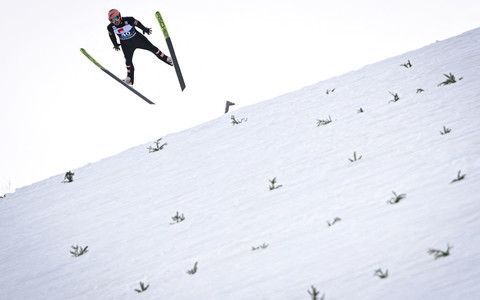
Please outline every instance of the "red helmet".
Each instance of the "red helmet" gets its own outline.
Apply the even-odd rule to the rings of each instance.
[[[113,23],[121,19],[121,15],[119,11],[116,9],[111,9],[108,13],[108,17],[109,21]]]

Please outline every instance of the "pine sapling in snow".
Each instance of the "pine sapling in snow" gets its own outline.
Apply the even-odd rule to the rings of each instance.
[[[459,170],[457,176],[458,177],[450,182],[452,183],[457,182],[463,180],[465,178],[466,174],[461,175],[461,170]]]
[[[73,177],[75,173],[74,173],[70,171],[67,171],[69,172],[65,172],[67,173],[65,174],[63,182],[66,183],[74,182],[73,181]]]
[[[318,298],[320,293],[319,292],[312,284],[311,288],[311,292],[310,290],[307,290],[310,295],[312,300],[323,300],[325,299],[325,295],[322,295],[321,298]]]
[[[354,152],[353,159],[350,159],[349,157],[350,162],[354,162],[361,159],[363,157],[361,156],[360,156],[357,158],[356,152]]]
[[[149,286],[149,284],[145,286],[146,285],[142,282],[140,282],[140,289],[135,289],[136,292],[139,293],[143,292],[147,290]]]
[[[388,103],[392,102],[396,102],[400,100],[400,98],[398,94],[396,93],[394,93],[390,92],[390,93],[394,98],[394,99],[389,101]]]
[[[74,256],[72,257],[78,257],[83,255],[88,252],[88,246],[87,246],[84,248],[77,246],[79,245],[73,246],[72,244],[71,248],[74,250],[69,252]]]
[[[452,245],[451,247],[448,243],[447,245],[447,250],[444,251],[435,249],[429,249],[428,252],[429,254],[433,255],[435,259],[442,258],[440,257],[445,257],[450,255],[450,249],[454,247]]]
[[[443,127],[443,131],[440,131],[441,135],[443,135],[447,134],[451,132],[451,129],[444,126]]]
[[[332,120],[330,116],[329,117],[329,118],[325,120],[317,120],[317,127],[324,125],[326,125],[332,122]]]
[[[247,121],[248,120],[247,118],[243,118],[239,120],[235,119],[235,118],[232,114],[231,118],[232,122],[232,125],[237,125]]]
[[[394,194],[394,198],[393,196],[389,201],[386,202],[392,204],[396,204],[398,203],[405,198],[406,198],[406,194],[402,194],[398,195],[393,191],[391,192]]]
[[[198,267],[198,262],[195,262],[194,267],[190,270],[187,271],[187,274],[192,275],[193,275],[197,272],[198,268],[197,265]]]
[[[170,225],[172,225],[178,223],[179,223],[185,220],[185,218],[183,212],[181,216],[180,216],[178,211],[177,211],[175,216],[173,218],[172,216],[172,221],[173,219],[174,223],[170,223]]]
[[[162,138],[161,138],[156,141],[155,142],[156,146],[155,147],[151,147],[151,145],[148,149],[150,153],[155,152],[162,150],[163,150],[163,148],[167,145],[169,144],[165,143],[162,143],[164,144],[160,145]]]
[[[282,187],[282,185],[278,185],[277,187],[276,182],[277,184],[276,179],[276,177],[271,180],[268,181],[271,183],[271,184],[269,188],[270,188],[270,192],[271,191],[275,189],[279,189],[278,188]]]
[[[412,66],[411,62],[410,61],[409,59],[408,62],[400,65],[406,68],[411,68]]]
[[[444,75],[447,79],[436,86],[442,86],[452,84],[457,82],[455,76],[451,73],[447,74],[449,75],[445,74]],[[462,77],[458,79],[461,80],[464,78]]]
[[[265,249],[270,245],[265,243],[265,241],[263,244],[256,247],[253,247],[252,245],[252,251],[255,251],[261,249]]]
[[[335,90],[335,88],[334,88],[331,90],[327,89],[326,93],[327,95],[334,92]]]
[[[374,276],[378,276],[380,279],[384,279],[388,277],[388,268],[385,272],[380,268],[375,271]]]
[[[330,221],[327,221],[327,223],[329,227],[342,220],[340,219],[342,218],[336,217],[335,218],[331,224]]]

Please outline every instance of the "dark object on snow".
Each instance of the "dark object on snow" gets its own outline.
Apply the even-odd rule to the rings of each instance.
[[[226,113],[228,113],[229,109],[230,106],[235,105],[235,103],[228,101],[226,101],[225,112]]]

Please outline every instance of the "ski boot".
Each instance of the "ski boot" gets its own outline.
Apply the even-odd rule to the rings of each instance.
[[[124,82],[128,85],[132,86],[133,84],[132,80],[128,75],[126,78],[122,80]]]

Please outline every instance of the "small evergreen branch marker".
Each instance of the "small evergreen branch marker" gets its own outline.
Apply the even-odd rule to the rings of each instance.
[[[358,111],[357,109],[357,113],[363,113],[364,111],[361,107]]]
[[[454,247],[452,245],[451,247],[448,243],[447,246],[447,250],[445,251],[434,249],[429,249],[427,253],[433,255],[435,259],[437,259],[441,257],[445,257],[450,255],[450,249]]]
[[[330,221],[327,221],[327,223],[329,227],[342,220],[340,219],[342,218],[336,217],[335,218],[331,224]]]
[[[311,292],[310,290],[307,290],[307,291],[311,297],[312,300],[323,300],[325,299],[325,295],[322,295],[321,298],[318,298],[320,293],[312,284],[311,288]]]
[[[195,262],[194,267],[190,270],[187,271],[187,274],[192,275],[196,273],[198,269],[197,264],[198,266],[198,262]]]
[[[67,173],[65,174],[63,182],[66,183],[74,182],[73,181],[73,177],[75,173],[71,172],[73,171],[67,171],[69,172],[65,172]]]
[[[420,88],[418,88],[416,92],[417,94],[420,93],[424,92],[424,90]]]
[[[170,225],[172,225],[178,223],[179,223],[185,220],[185,218],[183,212],[181,216],[180,216],[178,211],[177,211],[175,216],[173,218],[172,216],[173,223],[170,223]]]
[[[237,125],[247,121],[248,120],[247,118],[243,118],[239,120],[235,119],[235,118],[232,114],[231,118],[232,122],[232,125]]]
[[[136,292],[139,293],[143,292],[147,290],[149,286],[149,284],[145,286],[146,285],[142,282],[140,282],[140,289],[135,289]]]
[[[72,247],[73,251],[70,251],[73,257],[78,257],[83,255],[87,253],[88,251],[88,246],[87,246],[84,248],[77,246],[79,245],[73,246],[72,244],[71,249]]]
[[[440,131],[441,135],[443,135],[447,134],[451,132],[451,129],[444,126],[443,127],[443,131]]]
[[[271,191],[275,189],[277,189],[283,186],[281,185],[276,186],[276,177],[271,180],[268,181],[271,183],[271,184],[269,188],[270,190]]]
[[[332,120],[330,116],[329,117],[329,118],[325,120],[317,120],[317,127],[319,126],[326,125],[332,122]]]
[[[394,99],[389,101],[388,103],[392,102],[396,102],[400,100],[400,98],[396,92],[395,94],[391,92],[390,93],[394,98]]]
[[[331,90],[327,89],[326,92],[327,95],[334,92],[335,90],[335,88]]]
[[[400,65],[406,68],[411,68],[412,66],[411,62],[410,61],[409,59],[408,62]]]
[[[455,76],[451,73],[447,74],[449,75],[445,74],[444,75],[447,79],[443,82],[442,82],[436,86],[442,86],[452,84],[457,82]],[[463,77],[460,79],[459,80],[463,79]]]
[[[380,268],[375,271],[374,276],[378,276],[380,279],[384,279],[388,277],[388,268],[385,272]]]
[[[402,194],[398,195],[393,191],[391,192],[394,194],[394,198],[393,196],[389,201],[386,202],[392,204],[396,204],[405,198],[406,198],[406,194]]]
[[[155,152],[162,150],[163,150],[163,148],[167,145],[169,144],[165,143],[162,143],[164,144],[160,145],[162,138],[161,138],[156,141],[155,142],[156,146],[155,147],[151,147],[151,145],[148,149],[150,153]]]
[[[464,179],[466,175],[466,174],[461,175],[461,170],[459,170],[457,176],[458,177],[450,182],[452,183],[457,182]]]
[[[363,157],[361,156],[357,158],[356,152],[354,152],[354,154],[353,159],[350,159],[349,157],[350,162],[354,162],[361,159]]]
[[[265,241],[263,244],[258,246],[259,247],[252,247],[252,251],[255,251],[261,249],[265,249],[270,245],[265,243]]]

